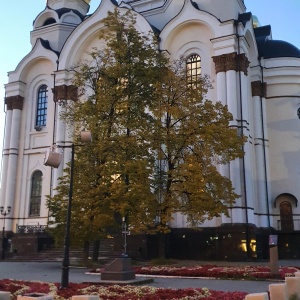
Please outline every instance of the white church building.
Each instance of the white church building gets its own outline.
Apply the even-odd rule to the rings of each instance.
[[[287,42],[272,39],[271,26],[260,26],[253,14],[247,10],[247,0],[125,0],[118,2],[114,0],[98,0],[99,6],[93,14],[88,14],[90,0],[48,0],[45,8],[34,20],[31,35],[32,49],[9,74],[5,97],[6,117],[3,153],[2,180],[0,205],[5,213],[10,207],[10,213],[5,216],[0,215],[0,226],[5,218],[5,231],[13,237],[23,234],[42,232],[47,227],[49,215],[45,204],[46,198],[57,185],[64,165],[70,160],[70,152],[64,151],[63,165],[56,169],[44,165],[45,153],[55,142],[67,140],[67,129],[59,117],[62,108],[58,100],[77,100],[77,91],[72,82],[72,73],[67,70],[86,57],[94,47],[100,47],[99,32],[103,26],[102,19],[117,7],[122,11],[131,10],[137,14],[137,29],[145,32],[151,30],[159,35],[160,49],[168,51],[172,57],[191,56],[201,63],[201,74],[208,74],[212,80],[213,89],[209,91],[207,98],[227,105],[234,118],[232,125],[240,128],[247,139],[244,158],[233,161],[230,165],[219,167],[220,174],[230,177],[237,194],[242,195],[229,210],[230,217],[219,217],[203,223],[201,232],[188,228],[182,215],[176,215],[171,225],[172,230],[168,238],[168,255],[175,258],[220,259],[267,258],[269,233],[278,235],[279,257],[290,258],[300,258],[300,209],[297,204],[300,197],[300,169],[298,156],[300,148],[300,50]],[[131,237],[133,248],[142,243],[148,258],[155,253],[154,243],[149,247],[151,237]]]

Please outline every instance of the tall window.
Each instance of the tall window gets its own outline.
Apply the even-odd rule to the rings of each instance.
[[[31,186],[30,206],[29,216],[39,216],[40,214],[41,199],[42,187],[42,173],[41,171],[37,171],[32,175]]]
[[[285,201],[280,204],[280,212],[281,226],[281,230],[286,231],[292,231],[294,230],[293,219],[293,214],[291,202]]]
[[[197,82],[197,78],[201,75],[201,58],[199,55],[195,54],[191,55],[187,58],[186,67],[187,65],[187,78],[188,84],[193,84],[193,85]]]
[[[46,126],[47,112],[48,94],[48,89],[47,85],[43,85],[39,88],[38,92],[37,103],[37,110],[36,123],[36,127]]]

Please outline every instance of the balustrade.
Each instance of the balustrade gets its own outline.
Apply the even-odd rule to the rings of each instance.
[[[47,225],[17,225],[16,233],[21,234],[34,234],[45,233],[47,229]]]

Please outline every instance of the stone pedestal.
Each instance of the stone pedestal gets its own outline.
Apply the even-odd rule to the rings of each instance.
[[[294,273],[295,277],[300,277],[300,271],[296,271],[298,272],[295,272],[295,275]]]
[[[75,295],[70,299],[75,300],[99,300],[99,295]]]
[[[264,293],[266,292],[262,293],[255,293],[246,295],[246,298],[244,299],[249,300],[269,300],[269,298],[268,293]]]
[[[271,275],[276,276],[280,275],[279,274],[278,254],[278,247],[276,246],[271,246],[270,249],[270,267]]]
[[[269,285],[270,297],[271,300],[286,300],[290,299],[288,297],[287,287],[286,283],[281,283],[283,284],[271,284]]]
[[[118,258],[104,268],[104,272],[101,273],[101,280],[114,281],[121,281],[134,280],[135,278],[135,273],[131,266],[131,259],[127,257],[125,258],[121,257],[123,258]]]
[[[10,292],[0,291],[0,300],[10,300],[11,298],[11,293]]]
[[[40,293],[28,293],[30,294],[18,295],[17,300],[54,300],[54,296]]]
[[[285,281],[287,285],[287,288],[289,299],[293,297],[293,296],[297,298],[295,299],[300,299],[300,277],[287,277],[286,276]]]

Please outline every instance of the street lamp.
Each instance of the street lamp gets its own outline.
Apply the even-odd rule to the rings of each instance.
[[[127,238],[128,230],[127,232],[128,227],[127,226],[126,219],[127,218],[123,217],[122,220],[123,225],[122,223],[123,230],[122,232],[124,235],[124,255],[128,256],[127,255]]]
[[[66,220],[66,224],[64,242],[64,251],[62,265],[61,284],[61,288],[65,288],[68,287],[69,281],[69,273],[70,259],[69,255],[70,251],[70,238],[71,216],[72,208],[73,186],[74,160],[75,156],[75,147],[81,145],[76,145],[73,143],[70,145],[64,145],[66,146],[57,145],[58,148],[71,148],[70,174],[70,178],[68,199],[68,203]],[[44,163],[47,166],[58,168],[61,162],[62,154],[56,152],[51,148],[53,150],[47,151]],[[91,142],[91,135],[90,131],[81,131],[81,142]]]
[[[10,214],[11,208],[11,206],[7,206],[7,212],[6,209],[5,211],[3,206],[0,207],[0,212],[3,217],[3,222],[2,239],[2,260],[6,259],[5,258],[5,253],[7,242],[6,244],[5,229],[5,222],[6,216]]]

